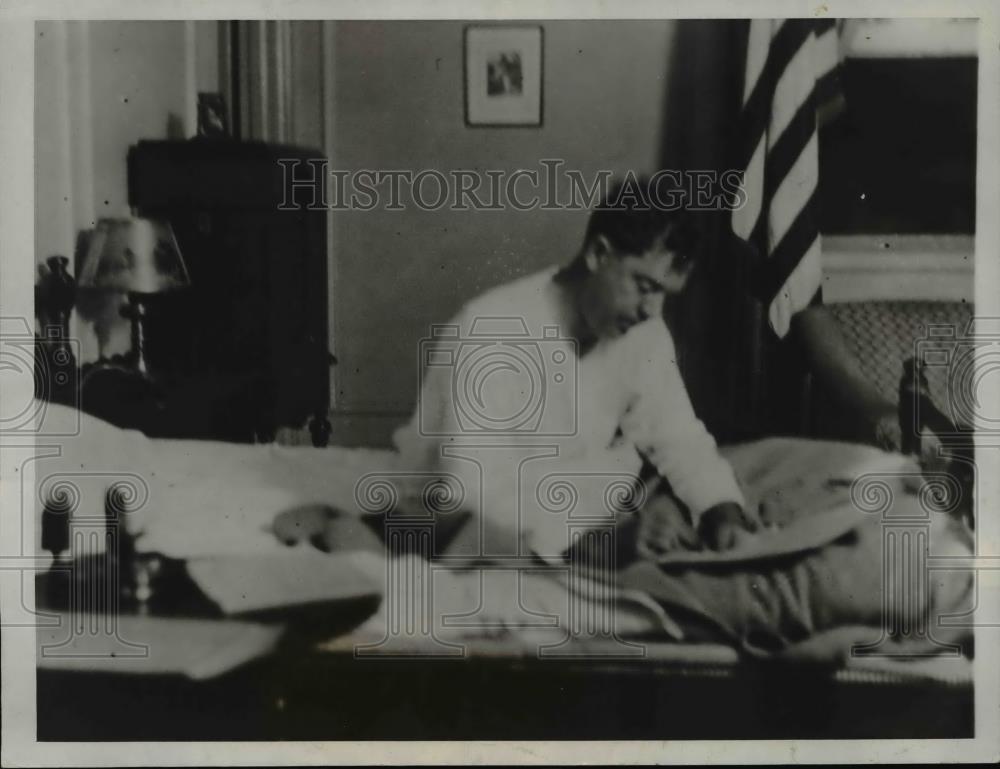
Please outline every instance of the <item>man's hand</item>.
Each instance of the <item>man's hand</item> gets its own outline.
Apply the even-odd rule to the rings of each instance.
[[[740,505],[734,502],[725,502],[714,506],[702,514],[698,526],[698,533],[701,541],[714,551],[729,550],[743,543],[749,535],[756,530],[755,524],[748,518]]]
[[[873,436],[875,444],[884,451],[897,452],[902,451],[902,433],[898,415],[893,408],[891,411],[884,411],[873,419]]]
[[[688,519],[687,515],[670,496],[661,493],[653,495],[638,514],[637,548],[640,555],[645,558],[656,561],[665,555],[679,549],[695,550],[699,548],[698,536]]]

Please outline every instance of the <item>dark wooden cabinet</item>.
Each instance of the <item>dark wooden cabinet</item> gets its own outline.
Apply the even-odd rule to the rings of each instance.
[[[278,427],[311,425],[314,443],[324,444],[329,431],[328,414],[331,356],[329,352],[327,312],[327,210],[313,207],[313,190],[303,187],[286,190],[282,160],[307,162],[324,158],[318,151],[264,143],[198,139],[189,141],[142,141],[130,149],[128,160],[129,203],[138,215],[165,218],[171,223],[191,279],[191,288],[158,297],[159,306],[149,319],[149,355],[160,368],[182,377],[199,376],[252,382],[252,407],[246,417],[258,438],[268,439]]]

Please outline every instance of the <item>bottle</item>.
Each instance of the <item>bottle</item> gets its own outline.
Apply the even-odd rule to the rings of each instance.
[[[135,577],[135,542],[126,525],[126,517],[129,511],[129,492],[117,484],[108,489],[105,506],[106,537],[107,549],[105,559],[105,577],[109,594],[116,596],[118,606],[131,608],[134,602],[136,590]]]
[[[57,498],[46,502],[42,512],[41,529],[41,547],[52,554],[52,562],[49,570],[44,579],[46,600],[50,608],[61,609],[67,606],[69,599],[69,577],[70,561],[68,554],[70,543],[70,508],[65,499]]]
[[[918,400],[921,396],[920,389],[920,378],[924,376],[921,368],[913,356],[903,362],[903,374],[899,383],[898,406],[898,418],[901,431],[901,450],[904,455],[920,457],[921,451],[921,425],[919,424],[923,409],[918,409]]]
[[[76,393],[78,384],[77,364],[69,336],[69,323],[76,296],[76,282],[67,269],[69,260],[63,256],[50,256],[46,262],[48,270],[36,288],[36,312],[41,326],[41,335],[36,346],[35,377],[35,393],[37,398],[72,405],[77,405]]]

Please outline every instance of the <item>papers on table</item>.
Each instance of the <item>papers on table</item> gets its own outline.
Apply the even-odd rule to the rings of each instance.
[[[130,615],[115,616],[75,613],[58,615],[58,624],[37,628],[37,669],[114,674],[178,675],[197,680],[218,676],[271,652],[283,631],[282,626],[229,620],[212,620]]]
[[[385,585],[385,561],[381,556],[368,551],[322,552],[305,544],[271,554],[238,555],[223,555],[189,560],[186,569],[198,587],[228,615],[298,606],[305,604],[381,596]]]

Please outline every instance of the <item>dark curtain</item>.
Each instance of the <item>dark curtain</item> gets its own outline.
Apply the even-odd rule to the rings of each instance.
[[[761,343],[764,330],[763,309],[749,289],[754,255],[731,234],[729,211],[697,212],[694,217],[706,246],[684,296],[668,315],[679,353],[679,364],[697,413],[720,441],[739,440],[759,433]],[[737,115],[741,100],[747,22],[719,20],[677,20],[673,52],[668,71],[661,162],[663,168],[689,173],[708,170],[719,173],[732,167],[731,153],[737,129]]]
[[[678,348],[680,367],[696,411],[719,442],[731,442],[772,434],[802,434],[805,430],[810,381],[792,335],[780,340],[768,325],[766,308],[753,291],[755,277],[762,265],[757,252],[733,234],[729,210],[694,213],[705,247],[700,263],[679,303],[666,314]],[[742,101],[748,20],[678,20],[675,26],[675,40],[668,72],[663,129],[662,168],[687,172],[710,170],[718,173],[738,167],[734,156],[739,131],[738,116]]]

